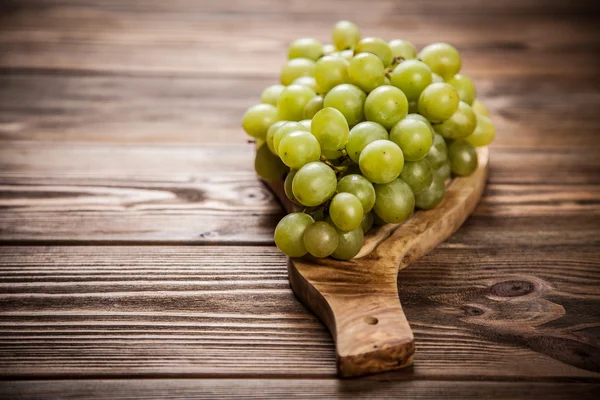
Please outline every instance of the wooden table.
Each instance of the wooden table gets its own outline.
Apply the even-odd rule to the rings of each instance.
[[[444,1],[201,1],[87,1],[15,0],[2,2],[0,13],[0,368],[2,398],[118,397],[161,398],[219,398],[234,394],[260,397],[322,397],[517,398],[585,398],[600,390],[600,67],[597,3],[552,0]],[[442,39],[456,45],[463,54],[464,71],[472,76],[497,125],[487,192],[476,212],[453,237],[400,274],[398,285],[406,313],[415,333],[418,348],[413,369],[354,380],[336,380],[333,342],[323,325],[296,300],[288,285],[285,258],[273,245],[272,232],[282,213],[278,204],[257,180],[253,171],[253,150],[239,125],[244,110],[259,99],[261,88],[276,82],[290,40],[310,35],[326,42],[336,19],[353,19],[366,35],[407,38],[419,46]]]

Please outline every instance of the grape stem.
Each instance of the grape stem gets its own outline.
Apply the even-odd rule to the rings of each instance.
[[[322,155],[321,154],[320,161],[324,163],[334,170],[337,173],[344,172],[347,168],[347,166],[336,166],[329,161],[326,156]]]

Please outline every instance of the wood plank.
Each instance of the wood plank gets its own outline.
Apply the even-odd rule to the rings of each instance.
[[[282,213],[280,206],[270,193],[259,183],[253,171],[253,146],[184,145],[121,145],[62,143],[6,142],[0,150],[0,240],[33,243],[226,243],[272,244],[272,232]],[[518,148],[492,148],[490,178],[486,194],[469,223],[501,243],[511,243],[517,239],[549,244],[574,243],[598,232],[600,192],[600,160],[592,150],[550,150],[534,153]],[[477,244],[476,237],[458,236],[469,245]],[[569,236],[562,235],[558,229],[570,232]]]
[[[117,399],[121,398],[134,399],[211,399],[252,398],[260,399],[269,398],[299,398],[306,399],[321,398],[334,399],[363,398],[367,396],[371,399],[397,398],[424,399],[506,399],[543,398],[549,400],[558,400],[568,398],[593,399],[600,387],[597,383],[514,382],[488,382],[406,381],[349,380],[313,379],[308,382],[302,380],[230,379],[210,380],[206,379],[180,380],[175,379],[147,380],[103,380],[24,381],[0,382],[0,391],[12,399],[43,399],[63,397],[67,393],[73,398]]]
[[[176,377],[276,376],[331,377],[335,375],[335,354],[332,339],[320,322],[297,301],[288,286],[285,257],[273,247],[123,246],[102,247],[88,246],[45,247],[1,246],[0,251],[0,373],[5,377]],[[598,332],[600,328],[600,260],[594,238],[582,239],[578,244],[539,248],[526,242],[504,246],[495,244],[495,239],[479,234],[480,247],[467,251],[451,242],[442,245],[399,274],[399,290],[405,313],[414,330],[417,347],[414,369],[382,376],[386,379],[550,379],[585,378],[600,379]]]
[[[250,79],[243,76],[221,77],[183,77],[51,74],[26,74],[14,72],[0,76],[0,140],[77,141],[131,143],[245,143],[248,139],[241,127],[241,118],[248,106],[258,102],[262,89],[276,81],[273,77]],[[596,140],[600,118],[597,111],[600,106],[600,81],[583,77],[559,76],[502,76],[485,74],[475,77],[479,93],[493,113],[492,119],[498,128],[494,146],[513,146],[562,149],[574,147],[600,148],[600,141]]]

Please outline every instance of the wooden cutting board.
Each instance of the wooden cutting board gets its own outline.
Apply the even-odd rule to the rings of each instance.
[[[478,148],[478,168],[472,175],[453,179],[449,182],[445,196],[439,205],[431,210],[415,212],[405,223],[374,227],[365,237],[365,242],[357,257],[349,261],[340,261],[329,258],[323,259],[291,258],[288,263],[290,285],[298,298],[321,319],[328,328],[336,343],[338,375],[342,377],[354,377],[399,369],[412,365],[415,349],[414,336],[402,309],[397,288],[398,272],[443,242],[460,227],[477,206],[485,187],[488,171],[489,151],[487,147]],[[284,194],[282,182],[266,183],[290,213],[293,209],[293,205]]]

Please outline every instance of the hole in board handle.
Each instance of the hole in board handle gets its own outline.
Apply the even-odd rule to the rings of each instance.
[[[364,318],[364,322],[370,325],[374,325],[378,324],[378,319],[374,317],[369,316]]]

